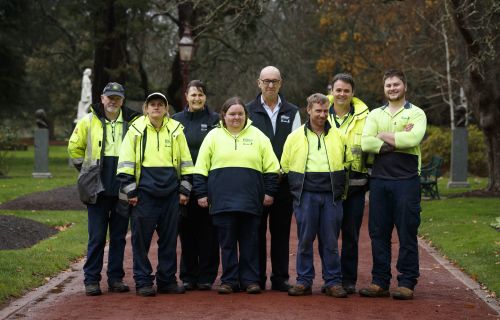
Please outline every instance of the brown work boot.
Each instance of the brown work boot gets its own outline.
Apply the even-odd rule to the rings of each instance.
[[[360,295],[366,297],[388,297],[391,295],[390,294],[389,290],[381,288],[381,287],[377,285],[372,283],[367,287],[360,289],[359,292]]]
[[[339,298],[347,298],[347,293],[341,285],[337,284],[338,285],[333,285],[329,287],[325,288],[325,294],[332,297]]]
[[[311,287],[307,287],[301,284],[296,284],[298,285],[291,286],[289,290],[288,291],[288,295],[291,296],[301,296],[310,295],[312,294],[312,290]]]
[[[246,289],[246,292],[249,294],[260,294],[262,292],[260,287],[259,284],[253,283],[254,284],[249,284]]]
[[[401,300],[409,300],[413,299],[413,293],[414,291],[408,288],[404,287],[398,287],[392,291],[392,296],[394,299]]]
[[[230,294],[234,292],[232,287],[231,284],[225,283],[224,283],[220,285],[217,291],[218,291],[219,294]]]

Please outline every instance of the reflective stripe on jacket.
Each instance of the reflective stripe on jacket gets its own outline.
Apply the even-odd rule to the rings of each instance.
[[[199,199],[208,196],[211,214],[230,212],[243,212],[258,215],[262,214],[264,194],[274,196],[277,191],[277,181],[279,170],[279,163],[274,153],[270,140],[248,120],[246,125],[240,133],[235,137],[225,128],[221,125],[209,132],[202,144],[195,167],[194,184],[195,193]]]
[[[118,165],[117,174],[121,176],[122,184],[122,192],[126,193],[129,198],[135,195],[140,182],[141,172],[143,165],[153,168],[175,168],[178,181],[183,176],[193,174],[193,164],[182,126],[178,121],[169,118],[165,118],[162,126],[158,132],[152,126],[147,116],[142,116],[132,123],[126,135],[121,147]],[[164,159],[165,153],[157,152],[152,152],[156,150],[161,151],[160,144],[162,148],[165,147],[169,148],[171,159]],[[152,150],[147,153],[147,163],[144,163],[145,150]],[[184,185],[190,191],[191,185],[181,184],[181,189]],[[150,134],[154,137],[144,138]],[[155,144],[148,147],[147,144]]]
[[[289,135],[285,143],[283,154],[281,160],[282,170],[288,174],[288,179],[290,186],[290,190],[294,198],[294,205],[299,206],[302,193],[309,150],[309,144],[306,132],[308,123],[306,123]],[[327,129],[326,133],[323,137],[330,170],[330,177],[332,185],[332,194],[336,200],[344,196],[346,191],[346,172],[345,167],[350,163],[351,159],[347,157],[345,150],[346,146],[344,140],[339,132],[336,128],[332,128],[327,121]]]

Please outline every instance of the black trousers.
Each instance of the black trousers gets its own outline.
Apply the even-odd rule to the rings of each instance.
[[[259,228],[259,261],[260,285],[262,289],[266,289],[267,273],[266,275],[267,257],[267,239],[266,239],[268,224],[271,238],[270,242],[271,272],[270,280],[274,283],[280,283],[289,280],[289,242],[291,222],[293,210],[292,199],[287,181],[281,181],[278,193],[275,198],[272,206],[263,208],[264,210]]]
[[[192,198],[186,207],[182,208],[182,214],[179,225],[179,233],[182,251],[181,255],[180,272],[179,276],[182,282],[186,283],[201,284],[213,284],[217,276],[219,265],[219,247],[216,228],[212,223],[212,218],[209,214],[208,208],[202,208],[198,206],[196,199]]]

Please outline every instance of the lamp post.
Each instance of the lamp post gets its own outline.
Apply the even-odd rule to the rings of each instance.
[[[189,64],[193,56],[194,46],[194,42],[191,36],[191,31],[190,27],[187,23],[184,27],[184,31],[183,35],[178,44],[179,48],[179,56],[182,68],[182,91],[181,95],[182,97],[183,107],[187,102],[185,96],[187,81],[189,77]]]

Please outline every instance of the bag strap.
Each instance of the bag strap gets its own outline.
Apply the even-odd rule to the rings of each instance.
[[[92,139],[91,135],[92,121],[93,114],[91,113],[88,114],[89,121],[89,125],[87,135],[87,142],[85,158],[85,163],[89,166],[90,166],[92,159]]]

